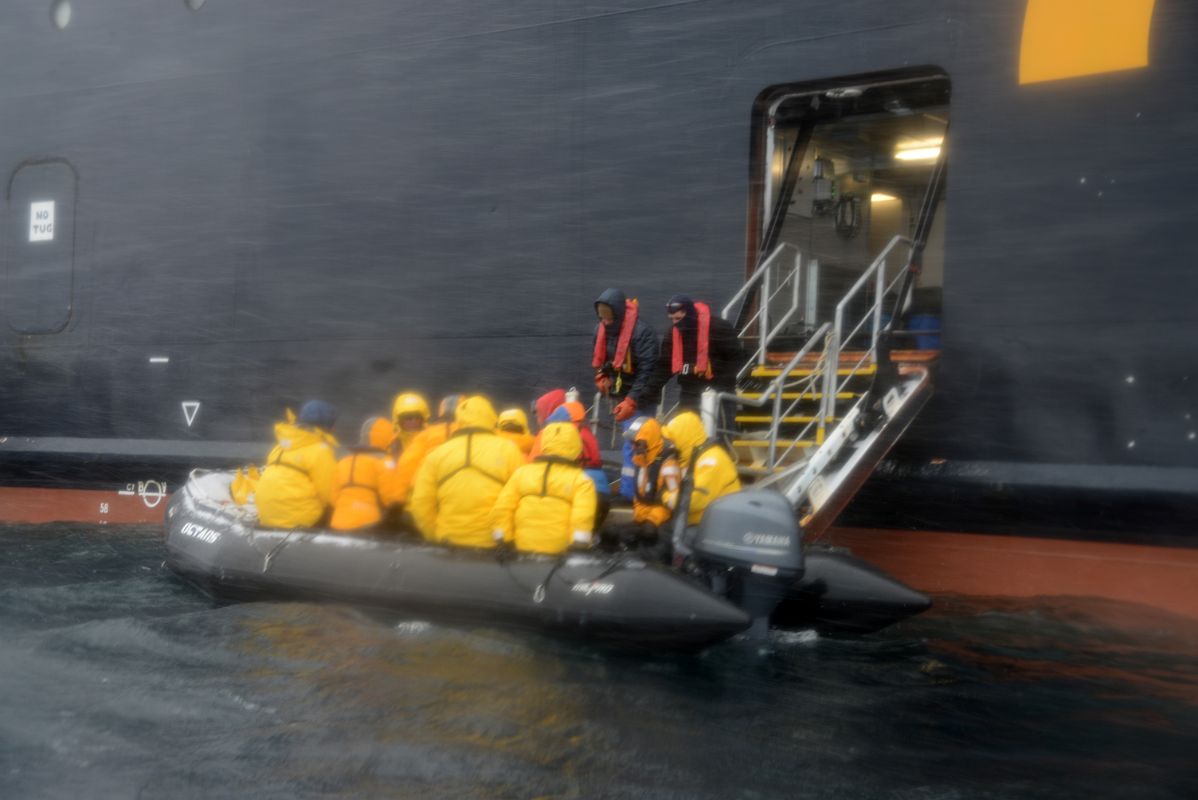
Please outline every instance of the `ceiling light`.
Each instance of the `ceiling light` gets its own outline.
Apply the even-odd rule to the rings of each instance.
[[[903,140],[896,143],[894,155],[895,159],[903,161],[934,160],[938,159],[943,141],[943,135],[937,136]]]
[[[931,146],[897,150],[894,155],[895,159],[903,161],[930,160],[934,160],[938,158],[941,150],[940,146]]]
[[[943,135],[928,136],[930,137],[913,138],[903,139],[895,143],[895,150],[905,150],[915,148],[921,148],[937,146],[943,144]]]
[[[871,202],[884,202],[893,201],[897,199],[895,196],[888,194],[879,192],[871,193]]]

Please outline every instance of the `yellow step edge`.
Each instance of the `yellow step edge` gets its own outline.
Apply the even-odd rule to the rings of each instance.
[[[836,371],[838,376],[848,376],[855,375],[870,376],[876,373],[876,365],[871,364],[857,369],[847,368],[840,368]],[[781,368],[757,367],[750,372],[751,377],[775,377],[781,374]],[[816,370],[809,368],[794,368],[787,374],[792,377],[807,377],[815,374]]]
[[[782,399],[822,399],[825,395],[822,392],[818,393],[782,393]],[[837,400],[847,400],[856,398],[860,394],[849,392],[838,392],[835,396]],[[761,397],[763,393],[755,392],[743,392],[738,394],[739,397],[754,399]]]
[[[772,423],[773,417],[766,415],[739,415],[735,417],[735,421],[739,423]],[[810,423],[818,420],[818,416],[790,416],[782,418],[782,424],[789,424]],[[839,418],[830,416],[825,419],[825,422],[832,423]]]
[[[778,440],[775,445],[779,451],[786,450],[792,446],[796,448],[807,448],[815,446],[817,443],[813,440],[797,440],[793,441],[785,440]],[[734,448],[739,447],[752,448],[769,446],[769,440],[761,440],[753,439],[751,440],[734,440],[732,443]]]

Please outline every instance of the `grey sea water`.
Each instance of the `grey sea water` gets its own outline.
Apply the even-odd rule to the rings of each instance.
[[[1198,625],[1133,606],[1095,602],[993,602],[940,597],[935,611],[871,637],[840,641],[799,634],[776,637],[765,651],[735,642],[692,656],[615,654],[517,631],[456,628],[336,606],[295,603],[218,604],[165,569],[159,531],[147,528],[0,526],[0,798],[420,798],[1198,798]]]

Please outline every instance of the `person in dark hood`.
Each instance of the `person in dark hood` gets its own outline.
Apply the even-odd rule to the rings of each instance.
[[[628,300],[620,289],[608,288],[595,300],[594,307],[598,320],[593,345],[592,363],[596,388],[612,401],[614,418],[624,430],[636,416],[651,416],[655,413],[659,391],[654,390],[654,378],[658,363],[659,348],[655,332],[649,324],[641,318],[636,300]],[[621,473],[621,494],[631,501],[635,491],[635,471],[630,443],[625,443],[624,464]]]
[[[688,296],[677,294],[670,298],[666,310],[673,327],[663,338],[660,355],[655,372],[653,387],[657,394],[671,378],[677,377],[680,395],[679,406],[684,409],[698,410],[703,391],[708,388],[731,393],[736,390],[737,374],[746,361],[735,328],[704,303],[694,301]]]

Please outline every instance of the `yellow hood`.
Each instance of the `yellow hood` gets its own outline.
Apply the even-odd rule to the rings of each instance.
[[[520,433],[529,433],[529,426],[526,413],[522,409],[516,408],[511,408],[505,410],[499,414],[497,424],[501,426],[505,423],[514,423],[520,426]]]
[[[382,451],[389,450],[395,438],[395,432],[390,422],[380,417],[367,419],[362,428],[359,442],[360,446]]]
[[[674,445],[678,452],[680,462],[684,467],[689,464],[693,451],[707,440],[707,435],[701,420],[699,416],[693,412],[686,411],[680,413],[663,428],[662,432]]]
[[[289,450],[325,442],[333,447],[337,447],[337,441],[332,435],[326,432],[299,426],[290,422],[277,422],[274,428],[277,443],[285,450]]]
[[[572,461],[577,461],[581,455],[582,449],[581,439],[577,429],[573,423],[559,422],[547,425],[541,433],[541,454],[562,458]]]
[[[497,415],[490,401],[482,395],[476,395],[463,398],[458,404],[455,413],[455,420],[459,429],[470,428],[477,428],[491,431],[496,427]]]
[[[412,414],[419,415],[426,423],[430,417],[429,407],[426,401],[420,394],[413,392],[405,392],[397,395],[392,405],[392,421],[396,423],[401,415]]]
[[[631,461],[637,466],[648,466],[653,463],[661,452],[664,444],[661,427],[655,418],[648,417],[641,417],[626,431],[625,437],[635,429],[633,438],[634,454]],[[635,449],[638,442],[644,442],[644,454],[636,454]]]

